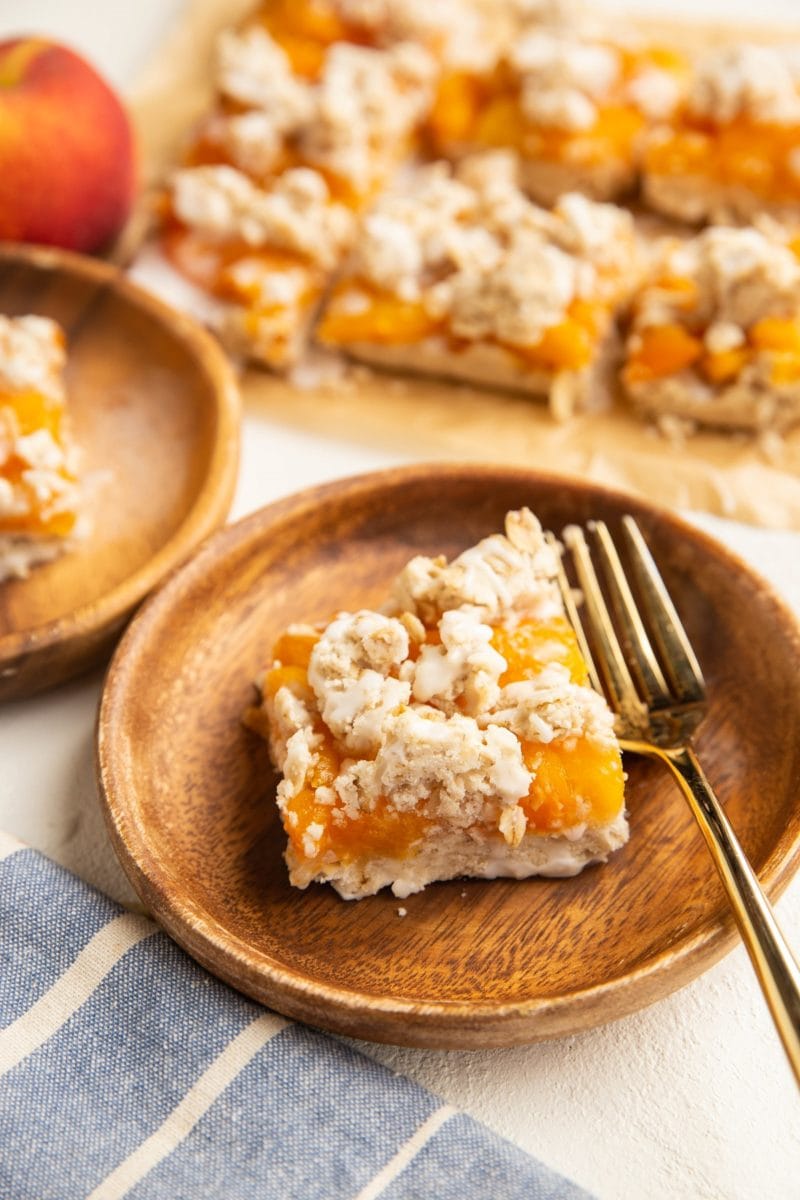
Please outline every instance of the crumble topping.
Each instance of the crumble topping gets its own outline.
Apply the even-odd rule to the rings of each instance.
[[[744,340],[743,332],[763,316],[795,314],[800,306],[800,263],[775,226],[771,236],[757,229],[711,227],[690,241],[667,249],[658,273],[662,279],[688,280],[693,288],[688,308],[686,294],[671,287],[645,288],[637,305],[636,322],[637,328],[685,321],[688,313],[693,321],[710,326],[708,334],[721,349],[733,348]]]
[[[24,577],[33,565],[56,557],[65,547],[67,536],[49,532],[48,523],[57,518],[73,517],[78,507],[79,491],[75,478],[76,452],[43,425],[23,433],[14,397],[40,396],[51,414],[63,410],[66,400],[62,378],[66,357],[64,336],[56,322],[34,315],[11,318],[0,315],[0,580],[15,576]],[[22,531],[13,523],[22,521],[27,525]],[[11,523],[3,533],[3,521]]]
[[[176,216],[184,225],[219,240],[240,238],[252,247],[268,246],[281,248],[307,258],[323,268],[334,267],[353,232],[353,215],[343,206],[332,202],[326,182],[320,174],[308,168],[298,168],[286,171],[265,191],[239,171],[227,165],[185,168],[175,173],[172,182],[172,205]]]
[[[629,80],[624,79],[622,52],[616,47],[604,42],[578,38],[565,29],[533,28],[522,34],[512,45],[508,54],[509,65],[519,78],[521,108],[524,115],[534,125],[561,130],[576,134],[591,130],[597,122],[602,108],[618,99],[625,100],[651,120],[663,120],[673,112],[681,97],[681,83],[674,73],[643,60]]]
[[[566,25],[585,15],[581,0],[499,0],[489,0],[493,5],[506,11],[520,27],[533,26],[551,26]]]
[[[635,256],[632,217],[621,210],[572,193],[561,198],[552,213],[535,205],[513,184],[514,158],[505,152],[468,158],[454,177],[441,163],[422,171],[400,191],[385,195],[365,219],[347,274],[408,301],[420,301],[435,318],[446,317],[454,334],[468,338],[494,337],[521,346],[536,343],[546,329],[562,320],[574,299],[613,299]]]
[[[394,583],[389,608],[400,616],[364,610],[339,614],[325,629],[311,652],[308,679],[321,720],[347,751],[368,761],[355,761],[333,786],[340,796],[360,789],[371,807],[393,776],[392,803],[397,789],[409,797],[427,784],[409,778],[408,786],[401,785],[402,754],[419,755],[418,774],[429,780],[442,766],[425,761],[451,738],[458,742],[458,761],[472,763],[468,773],[480,770],[475,798],[497,788],[501,795],[527,792],[531,777],[523,784],[518,738],[546,742],[583,735],[601,744],[613,744],[612,718],[601,697],[585,687],[571,683],[567,668],[556,662],[547,663],[536,678],[499,686],[508,663],[490,644],[493,631],[489,621],[511,625],[522,616],[545,620],[563,613],[555,578],[556,561],[538,522],[528,510],[508,514],[506,533],[492,535],[451,561],[417,557],[406,566]],[[310,706],[284,686],[276,693],[273,736],[292,752],[291,764],[308,763],[319,738]],[[439,644],[423,643],[421,619],[439,634]],[[292,770],[287,788],[293,795],[301,785]],[[502,747],[510,756],[504,776],[498,756]],[[462,794],[464,781],[452,785]]]
[[[390,883],[396,896],[408,895],[433,879],[465,873],[484,875],[571,874],[623,843],[628,833],[623,810],[597,817],[585,783],[572,796],[568,812],[555,806],[541,826],[529,805],[538,785],[544,805],[553,805],[552,763],[575,751],[597,763],[599,775],[622,781],[611,711],[588,686],[574,682],[558,622],[565,621],[555,576],[558,561],[534,515],[525,509],[507,514],[504,533],[488,537],[453,559],[416,557],[397,576],[387,611],[340,612],[320,633],[313,627],[296,630],[294,636],[313,635],[307,671],[284,682],[279,661],[265,673],[264,703],[272,758],[283,774],[276,797],[291,842],[287,854],[292,882],[304,888],[313,878],[329,879],[345,898],[364,895]],[[520,620],[541,631],[529,673],[503,684],[511,664],[491,642],[496,633],[511,637]],[[374,850],[338,858],[336,837],[358,838],[349,825],[362,817],[379,837]],[[412,816],[411,853],[379,831],[402,814]],[[257,709],[253,727],[266,732]],[[521,858],[508,856],[525,842]],[[556,835],[545,848],[542,833]]]
[[[409,612],[429,626],[438,622],[448,610],[469,608],[483,621],[499,621],[502,615],[527,614],[543,620],[563,612],[555,578],[557,567],[555,553],[545,540],[540,524],[528,509],[507,515],[505,534],[496,534],[484,539],[449,562],[442,556],[435,558],[416,556],[404,567],[393,584],[387,609],[391,614]]]
[[[311,163],[325,167],[350,180],[359,188],[367,187],[374,174],[376,155],[382,158],[405,138],[421,118],[430,103],[436,70],[435,62],[422,47],[406,41],[383,52],[342,43],[332,47],[328,54],[318,92],[314,116],[298,137],[301,150]]]
[[[414,41],[434,50],[439,58],[449,67],[484,69],[492,65],[500,45],[498,14],[490,7],[485,11],[472,0],[400,0],[336,0],[337,9],[344,21],[370,31],[382,45],[390,45],[399,41]]]
[[[476,715],[493,708],[500,694],[499,679],[507,666],[505,659],[490,644],[493,632],[491,626],[482,622],[477,612],[472,607],[444,611],[438,624],[441,645],[422,645],[413,672],[413,698],[421,703],[436,702],[453,712],[458,701],[466,715]]]
[[[800,92],[798,82],[785,58],[777,50],[746,44],[718,49],[708,54],[697,65],[688,98],[688,109],[693,115],[726,125],[740,117],[759,123],[791,124],[800,123]]]
[[[684,88],[682,82],[674,73],[655,66],[646,66],[626,84],[625,97],[650,121],[656,122],[668,120],[675,112],[682,98]]]
[[[366,610],[353,614],[342,614],[328,626],[313,651],[308,674],[309,682],[314,691],[321,717],[336,738],[353,754],[373,755],[380,745],[384,724],[394,709],[409,703],[411,683],[393,677],[389,672],[399,667],[408,654],[409,642],[407,631],[399,621]]]
[[[521,105],[524,115],[535,124],[573,131],[587,130],[595,124],[598,114],[598,104],[603,102],[620,79],[621,61],[618,52],[608,46],[582,41],[566,35],[532,29],[512,46],[509,55],[510,64],[521,78]]]
[[[628,348],[630,358],[623,377],[628,394],[636,406],[656,416],[664,433],[682,436],[696,424],[747,430],[785,430],[800,420],[800,383],[797,372],[796,328],[800,326],[800,264],[788,243],[789,234],[772,221],[761,229],[711,227],[687,243],[667,246],[655,273],[656,282],[644,289],[636,303]],[[663,328],[671,339],[682,338],[686,357],[677,359],[670,371],[649,370],[644,344],[649,330]],[[722,371],[715,371],[715,361],[721,361]]]
[[[253,108],[249,113],[218,117],[209,124],[208,135],[225,146],[237,166],[261,175],[276,165],[287,141],[308,164],[334,173],[364,191],[371,183],[378,165],[399,148],[429,106],[436,69],[435,59],[420,45],[405,40],[382,50],[340,42],[329,47],[318,83],[295,78],[286,54],[261,27],[254,27],[240,33],[224,32],[218,46],[217,85],[222,95]]]
[[[35,315],[29,315],[13,318],[0,315],[0,390],[15,393],[29,390],[56,400],[64,399],[61,375],[67,360],[63,336],[58,325],[50,319]]]
[[[247,106],[265,110],[275,131],[287,131],[312,117],[313,105],[311,90],[304,81],[295,77],[287,54],[264,29],[255,26],[240,32],[223,31],[218,38],[216,49],[216,84],[220,94]]]

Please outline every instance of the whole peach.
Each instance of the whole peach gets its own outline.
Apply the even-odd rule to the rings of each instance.
[[[28,37],[0,42],[0,239],[38,242],[88,252],[102,248],[121,230],[130,209],[135,187],[135,158],[133,133],[129,119],[117,96],[89,64],[65,47],[42,38]]]

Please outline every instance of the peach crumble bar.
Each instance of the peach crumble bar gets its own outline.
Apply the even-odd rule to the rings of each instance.
[[[770,211],[775,215],[800,219],[800,80],[779,50],[747,45],[716,49],[697,63],[686,100],[668,125],[652,134],[644,159],[644,196],[650,207],[686,222],[751,218],[759,212]]]
[[[277,370],[293,366],[305,348],[309,326],[323,291],[355,232],[355,216],[409,151],[414,132],[430,99],[436,64],[424,48],[406,41],[382,50],[341,42],[326,49],[315,82],[295,75],[285,50],[258,24],[237,32],[224,32],[219,39],[215,77],[219,106],[197,133],[184,168],[176,172],[165,198],[159,257],[152,255],[139,264],[137,275],[212,325],[231,350]]]
[[[536,518],[526,508],[506,516],[506,532],[489,537],[454,559],[415,557],[396,578],[384,611],[341,612],[325,627],[293,626],[276,642],[273,660],[260,680],[261,704],[246,713],[246,723],[268,739],[273,760],[282,774],[276,798],[288,840],[286,856],[292,884],[303,889],[312,881],[329,882],[345,900],[370,895],[388,885],[399,898],[421,890],[430,882],[464,876],[484,877],[573,876],[590,863],[603,861],[627,840],[622,765],[610,710],[591,686],[554,579],[557,562]]]
[[[64,333],[54,321],[38,315],[14,317],[0,316],[0,580],[25,577],[33,566],[52,560],[67,549],[78,525],[79,497],[74,451],[69,434],[63,374],[66,358]]]
[[[687,243],[667,244],[649,282],[636,299],[622,377],[627,396],[639,410],[671,426],[680,421],[725,428],[781,431],[800,420],[800,243],[773,222],[761,230],[711,227]]]
[[[359,237],[328,302],[317,331],[318,340],[366,362],[517,389],[550,397],[555,412],[562,416],[589,400],[613,339],[613,311],[634,285],[637,255],[632,218],[627,212],[572,194],[562,197],[551,212],[536,206],[515,186],[513,154],[498,152],[466,159],[455,172],[438,163],[404,179],[393,192],[387,192],[364,219]]]
[[[194,287],[194,292],[177,291],[178,303],[196,310],[216,330],[230,350],[279,370],[292,365],[302,354],[310,324],[330,274],[349,243],[353,232],[353,216],[348,208],[332,201],[324,177],[309,168],[294,168],[281,174],[270,187],[260,187],[243,173],[225,164],[184,168],[174,175],[169,194],[169,212],[161,236],[162,252],[181,277],[181,287]]]
[[[684,87],[685,65],[672,51],[645,48],[635,49],[578,36],[565,30],[533,27],[514,39],[495,70],[484,76],[468,71],[444,73],[428,123],[434,148],[445,157],[458,158],[465,153],[498,147],[515,149],[522,164],[521,185],[538,203],[551,204],[560,194],[577,189],[596,199],[607,200],[631,191],[638,177],[642,135],[650,125],[671,115]]]
[[[494,60],[503,41],[515,27],[514,10],[529,10],[527,19],[544,18],[559,7],[559,0],[447,0],[332,0],[311,0],[307,4],[295,0],[268,0],[253,17],[284,49],[296,74],[314,79],[320,74],[326,51],[337,42],[385,48],[400,42],[413,42],[429,51],[441,65],[484,67]]]

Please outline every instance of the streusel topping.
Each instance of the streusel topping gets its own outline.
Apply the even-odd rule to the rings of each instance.
[[[420,173],[413,183],[383,197],[366,218],[350,264],[350,275],[409,301],[419,300],[435,317],[446,317],[455,333],[470,338],[494,336],[517,345],[533,344],[545,329],[561,320],[575,298],[602,298],[619,287],[619,276],[628,274],[634,254],[633,224],[629,213],[576,195],[563,196],[552,213],[535,205],[511,182],[513,159],[502,152],[466,161],[456,178],[441,163]]]
[[[688,98],[688,109],[694,115],[723,125],[742,117],[758,123],[792,124],[800,123],[800,90],[797,80],[785,58],[776,50],[744,43],[711,52],[698,63]]]
[[[326,182],[320,174],[308,168],[298,168],[284,172],[268,190],[259,187],[240,171],[224,165],[188,168],[178,171],[173,178],[171,192],[174,214],[183,224],[214,239],[240,238],[251,247],[272,246],[296,253],[327,269],[334,266],[352,236],[354,219],[348,208],[332,202]]]
[[[50,319],[34,315],[13,318],[0,316],[0,518],[16,519],[29,517],[34,511],[40,519],[46,521],[57,514],[76,509],[78,492],[74,477],[74,453],[57,441],[49,429],[39,428],[23,433],[12,401],[15,395],[33,393],[46,398],[56,410],[65,406],[65,396],[62,375],[66,360],[65,340],[60,327]],[[15,470],[10,479],[3,477],[3,467],[12,461]],[[4,564],[0,563],[0,577],[5,577]]]
[[[221,94],[254,109],[249,113],[218,117],[209,126],[210,134],[225,145],[237,166],[260,174],[269,170],[287,141],[306,163],[344,178],[361,191],[371,184],[377,166],[397,152],[429,106],[437,68],[434,58],[420,45],[407,40],[381,50],[340,42],[328,48],[319,82],[296,79],[285,53],[262,28],[254,27],[239,33],[226,32],[218,42],[217,85]]]
[[[681,322],[689,311],[692,320],[710,325],[709,336],[720,349],[731,349],[745,340],[742,332],[764,316],[792,316],[800,309],[800,263],[783,236],[767,234],[756,229],[711,227],[690,241],[666,251],[659,273],[663,279],[689,280],[694,287],[688,307],[686,294],[669,286],[645,289],[637,308],[637,328]]]
[[[29,390],[58,400],[63,397],[62,373],[66,359],[64,340],[59,326],[52,320],[34,314],[13,318],[0,315],[0,390],[14,393]]]
[[[623,57],[620,49],[605,43],[576,37],[570,32],[533,28],[515,41],[509,52],[509,63],[519,79],[521,108],[528,120],[537,125],[577,133],[593,129],[598,119],[601,108],[617,99],[624,99],[648,116],[662,120],[673,111],[680,97],[680,86],[674,75],[652,64],[644,63],[627,83],[623,77]]]
[[[339,805],[345,817],[372,810],[382,796],[400,811],[426,805],[426,811],[464,829],[477,820],[488,798],[498,805],[498,829],[512,845],[525,833],[525,814],[507,815],[530,790],[533,775],[523,761],[521,741],[547,742],[583,738],[604,746],[614,746],[612,717],[600,695],[572,681],[567,667],[558,661],[546,662],[534,677],[502,685],[508,662],[491,643],[495,623],[511,629],[522,618],[546,621],[562,614],[555,577],[556,559],[535,517],[526,509],[508,514],[505,534],[490,536],[452,560],[416,557],[395,580],[387,614],[368,610],[339,614],[322,633],[311,652],[307,679],[314,697],[311,705],[284,686],[275,696],[270,742],[284,776],[278,798],[285,804],[303,788],[321,747],[320,719],[348,755],[332,783],[316,788],[316,802]],[[435,630],[439,636],[431,643],[427,630]]]
[[[216,85],[221,95],[250,107],[264,109],[268,114],[275,130],[287,131],[310,119],[313,114],[312,92],[307,83],[294,75],[288,56],[283,49],[261,28],[255,26],[239,32],[223,30],[218,39],[216,49]]]

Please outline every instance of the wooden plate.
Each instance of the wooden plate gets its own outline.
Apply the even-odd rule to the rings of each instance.
[[[33,571],[27,580],[0,583],[0,699],[23,696],[60,682],[97,662],[106,652],[135,605],[226,516],[235,486],[238,451],[239,399],[232,372],[214,340],[191,321],[142,292],[109,264],[60,251],[8,245],[0,247],[0,312],[10,315],[36,313],[55,318],[67,332],[69,356],[66,379],[75,435],[87,480],[90,535],[73,552]]]
[[[725,549],[675,518],[631,497],[589,484],[501,468],[429,466],[403,469],[337,482],[272,505],[217,535],[146,605],[123,638],[107,677],[97,733],[99,781],[112,840],[134,887],[167,931],[208,969],[266,1005],[312,1024],[374,1040],[444,1048],[512,1045],[573,1032],[622,1016],[664,996],[702,972],[734,944],[735,934],[711,862],[684,802],[662,768],[641,760],[628,761],[631,842],[608,863],[569,880],[465,881],[437,884],[403,901],[404,919],[390,893],[349,904],[318,884],[303,892],[289,886],[282,858],[284,839],[273,802],[275,782],[264,744],[239,722],[276,635],[292,620],[325,618],[339,608],[379,603],[393,574],[414,553],[456,552],[499,527],[506,510],[528,503],[551,529],[595,515],[615,524],[626,510],[639,517],[683,613],[709,682],[712,709],[699,738],[699,754],[764,885],[775,898],[800,860],[800,633],[793,617],[762,581]]]

